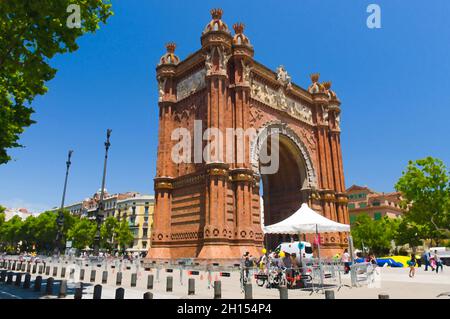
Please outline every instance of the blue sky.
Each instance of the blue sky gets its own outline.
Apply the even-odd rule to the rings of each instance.
[[[201,32],[210,19],[209,9],[216,7],[224,8],[223,20],[230,26],[238,21],[246,24],[245,33],[254,45],[255,59],[273,69],[282,63],[297,84],[307,87],[310,73],[321,72],[321,80],[330,80],[342,103],[342,142],[346,187],[355,184],[366,185],[378,191],[390,191],[409,160],[432,155],[450,164],[449,120],[450,116],[450,42],[449,1],[356,0],[348,1],[321,0],[289,1],[190,1],[122,0],[113,2],[114,15],[95,35],[87,35],[78,41],[81,48],[77,52],[56,57],[51,63],[59,72],[48,84],[49,92],[34,102],[36,124],[26,130],[20,141],[26,148],[12,150],[14,161],[0,167],[0,204],[12,207],[25,207],[37,211],[59,205],[63,183],[67,150],[74,149],[66,202],[75,202],[93,194],[100,186],[106,128],[113,128],[106,188],[111,192],[138,191],[144,193],[153,193],[157,144],[157,87],[155,79],[155,67],[159,58],[165,52],[164,43],[174,41],[179,45],[176,52],[182,59],[199,48]],[[366,8],[371,2],[381,5],[382,29],[368,29]]]

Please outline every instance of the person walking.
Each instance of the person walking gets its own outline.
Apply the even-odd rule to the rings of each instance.
[[[443,270],[443,266],[442,261],[438,255],[437,252],[437,250],[435,250],[433,258],[434,258],[436,265],[436,273],[440,272],[439,271],[439,266],[441,269],[441,273]]]
[[[430,266],[430,253],[428,251],[424,251],[424,253],[422,255],[423,262],[425,265],[425,270],[423,271],[428,271],[428,267]]]
[[[347,274],[349,273],[350,269],[350,256],[347,249],[345,249],[341,260],[344,264],[344,273]]]
[[[409,273],[409,277],[412,278],[414,277],[415,273],[415,271],[416,259],[414,254],[411,254],[411,258],[408,262],[408,265],[410,269]]]

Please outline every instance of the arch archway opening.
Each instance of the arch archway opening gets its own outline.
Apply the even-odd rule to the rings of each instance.
[[[308,189],[308,185],[307,167],[302,153],[294,141],[288,136],[279,133],[279,141],[277,150],[271,150],[271,135],[265,140],[261,147],[267,147],[268,153],[272,156],[273,151],[279,151],[279,166],[277,171],[272,174],[260,174],[260,195],[263,199],[262,203],[263,207],[262,213],[262,225],[267,226],[277,223],[285,219],[298,210],[303,202],[307,202],[308,198],[303,190]],[[266,234],[264,240],[264,244],[266,248],[272,250],[282,242],[294,240],[299,240],[298,235],[286,235]]]

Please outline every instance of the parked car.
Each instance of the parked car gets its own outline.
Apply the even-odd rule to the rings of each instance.
[[[300,241],[293,241],[295,242],[290,242],[280,243],[275,250],[276,252],[283,251],[290,254],[294,253],[298,256],[302,255],[302,259],[303,258],[309,259],[313,257],[313,251],[311,243],[303,241],[299,242]],[[300,253],[301,250],[301,255]]]

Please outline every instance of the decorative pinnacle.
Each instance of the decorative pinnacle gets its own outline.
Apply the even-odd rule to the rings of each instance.
[[[168,53],[174,53],[176,48],[176,44],[174,42],[170,42],[166,44],[166,48]]]
[[[214,20],[220,20],[222,18],[223,10],[220,8],[215,8],[210,11],[211,15]]]
[[[233,28],[236,34],[242,34],[244,30],[245,26],[244,24],[239,22],[240,23],[235,23],[233,26]]]
[[[332,82],[330,81],[325,81],[327,82],[323,82],[322,84],[325,89],[328,90],[331,88]]]
[[[311,74],[310,77],[312,82],[314,83],[318,82],[320,75],[320,73],[313,73],[315,74]]]

